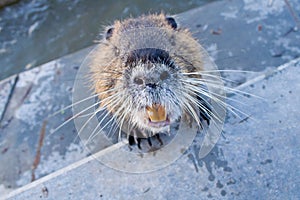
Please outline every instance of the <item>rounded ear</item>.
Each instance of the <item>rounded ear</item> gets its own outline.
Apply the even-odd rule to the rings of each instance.
[[[105,38],[107,40],[109,40],[111,37],[113,33],[114,28],[112,28],[114,27],[110,28],[106,31]]]
[[[167,17],[166,19],[169,25],[171,25],[171,26],[174,30],[177,29],[177,24],[174,18],[170,17]]]

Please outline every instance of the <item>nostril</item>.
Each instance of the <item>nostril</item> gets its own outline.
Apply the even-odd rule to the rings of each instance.
[[[144,83],[143,79],[136,77],[135,79],[134,77],[134,82],[139,85],[145,84]]]
[[[158,86],[157,85],[156,83],[148,83],[145,85],[154,89]]]
[[[162,81],[167,79],[171,76],[170,75],[167,71],[163,71],[160,75],[160,78]]]

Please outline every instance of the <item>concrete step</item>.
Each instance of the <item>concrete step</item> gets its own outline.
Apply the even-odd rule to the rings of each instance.
[[[236,109],[246,109],[247,115],[242,118],[236,117],[233,113],[229,113],[224,129],[224,136],[210,153],[204,159],[199,159],[199,151],[201,144],[194,142],[184,154],[172,164],[155,171],[146,173],[127,173],[119,170],[126,169],[126,163],[133,161],[119,152],[124,143],[120,142],[93,155],[81,160],[25,186],[14,191],[7,196],[8,199],[37,199],[41,198],[54,199],[194,199],[204,199],[209,198],[220,199],[297,199],[300,195],[299,184],[300,176],[298,172],[300,149],[299,126],[300,110],[298,109],[300,100],[299,94],[300,90],[300,59],[296,59],[275,69],[272,73],[267,73],[250,81],[250,86],[247,82],[243,87],[243,91],[261,97],[259,98],[251,96],[243,97],[234,94],[229,100]],[[148,169],[147,156],[140,158],[135,164]],[[107,166],[107,160],[114,160],[115,164]],[[152,159],[160,159],[157,155],[151,153]],[[242,101],[243,105],[233,102]]]
[[[299,163],[298,152],[299,141],[296,137],[298,110],[291,108],[299,104],[297,97],[299,68],[298,59],[284,66],[290,66],[283,70],[279,66],[299,56],[300,48],[299,22],[294,14],[300,11],[299,1],[270,1],[260,2],[244,0],[235,0],[231,1],[221,1],[177,15],[176,18],[181,26],[190,28],[215,60],[220,69],[236,69],[256,71],[263,71],[254,77],[247,74],[237,75],[228,72],[223,75],[240,83],[252,83],[243,89],[267,99],[267,103],[256,98],[242,99],[247,106],[245,112],[255,119],[256,123],[251,120],[239,120],[229,115],[225,125],[224,136],[209,156],[202,159],[196,156],[200,144],[193,144],[185,154],[173,164],[161,170],[145,174],[130,174],[117,171],[104,166],[98,161],[100,157],[113,153],[119,146],[113,146],[99,153],[97,160],[92,157],[84,158],[89,154],[80,143],[73,122],[69,123],[54,134],[49,133],[73,115],[70,109],[49,118],[51,114],[71,104],[72,88],[76,73],[80,64],[92,47],[51,62],[1,82],[1,95],[0,162],[0,193],[4,195],[14,188],[25,186],[12,192],[7,198],[16,199],[33,199],[43,197],[64,199],[123,198],[155,197],[161,199],[176,197],[189,198],[234,198],[241,199],[264,198],[279,199],[284,197],[293,199],[299,196],[298,176],[295,170]],[[232,96],[239,101],[240,96]],[[285,162],[287,167],[282,171]],[[108,145],[103,144],[103,149]]]

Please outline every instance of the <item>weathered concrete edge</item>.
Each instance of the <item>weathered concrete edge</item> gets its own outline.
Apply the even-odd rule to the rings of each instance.
[[[273,67],[276,68],[276,66],[279,66],[285,63],[285,62],[290,62],[286,60],[284,62],[281,63],[278,63],[278,64],[271,64],[267,66],[263,66],[263,67],[272,67],[273,68]],[[214,36],[220,38],[220,41],[218,42],[218,41],[214,41],[216,44],[222,43],[222,40],[225,40],[221,38],[221,35],[218,36]],[[219,27],[217,25],[220,24],[220,22],[223,22],[218,18],[218,20],[220,20],[220,22],[219,21],[214,23],[215,26],[214,27],[212,27],[213,29],[214,27]],[[239,49],[239,47],[235,45],[234,45],[234,49]],[[222,47],[222,48],[217,47],[216,50],[218,50],[218,49],[227,49]],[[61,177],[65,179],[69,179],[70,177]],[[219,13],[218,12],[216,12],[216,10],[212,9],[213,12]],[[232,21],[230,20],[230,22],[229,23],[232,24]],[[243,61],[243,63],[247,63],[247,62]],[[218,65],[219,67],[221,67],[222,65]],[[245,70],[248,70],[248,68],[245,68]],[[224,35],[225,35],[225,31],[224,31]],[[261,69],[261,70],[265,70],[265,69]],[[264,78],[264,76],[260,78]],[[271,40],[273,37],[270,38]],[[203,9],[200,9],[200,10],[203,10]],[[209,37],[206,35],[206,37]],[[202,37],[199,37],[199,38],[202,38]],[[269,38],[269,37],[266,37],[266,38]],[[232,46],[232,44],[229,45]],[[268,73],[265,73],[265,74],[268,74]],[[94,163],[94,162],[91,162],[91,163]],[[77,168],[75,172],[77,171]],[[68,175],[70,171],[68,172]],[[52,182],[52,181],[49,181],[49,182]],[[233,0],[232,2],[234,2]],[[256,29],[256,27],[254,27]],[[210,33],[208,33],[209,35]],[[260,75],[258,74],[258,76]],[[90,166],[90,164],[88,166]],[[219,12],[222,13],[222,12]],[[195,16],[192,16],[195,17]],[[193,18],[192,18],[193,21]],[[240,55],[240,54],[237,54]],[[295,57],[296,58],[297,56]],[[85,165],[82,165],[85,166]],[[191,20],[191,19],[189,18]],[[215,51],[213,50],[213,51]],[[253,55],[251,54],[251,55]],[[217,57],[218,58],[218,56]],[[225,69],[223,68],[223,69]],[[251,70],[253,70],[251,69]],[[73,172],[71,171],[71,172]],[[25,192],[25,193],[27,193]],[[245,1],[245,0],[244,0]],[[196,10],[197,11],[197,10]],[[196,12],[195,13],[196,13]],[[198,12],[199,13],[199,12]],[[214,15],[213,15],[214,16]],[[197,17],[197,16],[196,16]],[[184,17],[183,17],[184,18]],[[223,17],[222,18],[223,18]],[[204,18],[205,19],[205,18]],[[183,24],[184,24],[184,23]],[[191,26],[192,27],[192,26]],[[193,27],[194,27],[194,26]],[[252,27],[253,28],[253,27]],[[225,30],[225,29],[224,29]],[[208,31],[207,31],[208,32]],[[219,37],[220,36],[220,37]],[[298,40],[299,41],[299,40]],[[299,46],[299,45],[298,45]],[[230,49],[231,49],[231,48]],[[290,48],[291,49],[291,48]],[[252,59],[252,58],[251,59]],[[221,69],[221,68],[220,68]],[[243,68],[244,69],[244,68]],[[290,68],[291,69],[291,68]],[[257,75],[257,74],[256,74]],[[225,76],[226,77],[226,76]],[[264,79],[265,80],[265,79]],[[243,81],[244,82],[244,81]],[[251,85],[251,84],[250,84]],[[88,182],[88,181],[87,182]],[[30,191],[31,192],[31,191]],[[23,193],[22,194],[23,194]]]
[[[106,148],[107,149],[102,150],[97,153],[85,158],[81,160],[71,164],[68,166],[54,172],[35,181],[31,183],[19,188],[15,190],[14,190],[6,196],[4,196],[4,199],[13,197],[14,196],[26,191],[39,185],[45,182],[63,174],[67,172],[77,168],[82,165],[87,164],[91,161],[100,157],[104,155],[109,152],[111,152],[118,149],[127,143],[121,142],[120,142],[118,143]]]
[[[106,153],[114,151],[126,144],[124,142],[120,142],[118,143],[98,152],[98,153],[92,155],[74,163],[73,163],[66,167],[52,173],[33,182],[10,192],[8,195],[4,196],[4,199],[12,198],[16,195],[20,194],[35,187],[44,183],[53,178],[57,177],[77,168],[81,166],[89,163],[89,162],[106,154]],[[300,62],[300,58],[297,58],[293,60],[277,67],[274,70],[268,71],[250,80],[235,88],[236,89],[240,90],[255,83],[259,82],[285,69],[294,65],[295,63]]]
[[[291,61],[277,67],[277,68],[265,71],[265,72],[258,76],[254,78],[249,80],[242,84],[236,87],[235,90],[241,90],[253,84],[261,81],[266,78],[267,78],[272,75],[283,70],[300,61],[300,58],[295,58],[297,59],[291,60]]]

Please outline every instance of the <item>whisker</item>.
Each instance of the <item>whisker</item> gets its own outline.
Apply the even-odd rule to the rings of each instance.
[[[60,129],[68,123],[79,116],[84,112],[101,103],[102,102],[98,102],[86,108],[73,116],[64,122],[52,131],[50,132],[50,136],[51,135]]]
[[[86,142],[86,144],[87,144],[95,138],[98,134],[100,132],[115,118],[113,117],[107,122],[106,122],[104,126],[98,131],[97,130],[102,124],[102,123],[110,114],[108,111],[104,117],[100,117],[102,118],[100,122],[99,121],[97,125],[91,134],[90,135]],[[101,111],[99,110],[100,111],[95,111],[97,112],[96,114]],[[80,135],[80,131],[79,130],[78,135]],[[103,110],[107,108],[102,107],[104,108]],[[91,120],[86,121],[88,122]]]
[[[86,111],[100,104],[102,102],[100,101],[99,101],[95,103],[90,106],[89,106],[81,111],[77,113],[73,116],[64,122],[52,131],[50,132],[50,136],[51,135],[60,129],[68,123],[76,118]],[[113,95],[109,97],[104,100],[109,99],[114,97],[117,95]],[[93,117],[92,115],[91,119]]]
[[[223,77],[219,76],[220,75],[206,74],[183,74],[186,75],[201,75],[203,77],[209,77],[214,78],[218,80],[220,80],[217,82],[221,82],[220,81],[221,80],[225,82],[238,83],[237,81],[233,80]],[[186,79],[197,79],[195,80],[199,79],[205,81],[209,81],[209,79],[201,78],[197,78],[189,77]],[[212,81],[211,79],[210,81]]]
[[[206,111],[209,116],[212,117],[216,118],[220,123],[221,121],[221,119],[212,112],[199,103],[197,99],[196,99],[192,96],[188,94],[186,94],[189,100],[194,104],[202,109]],[[212,105],[209,103],[204,99],[203,99],[208,105]],[[215,112],[216,114],[216,109],[215,111],[214,107],[211,106],[212,108]],[[196,92],[195,95],[197,95]]]
[[[108,102],[104,102],[107,104],[105,105],[104,105],[101,107],[97,108],[93,114],[84,124],[80,129],[78,132],[78,135],[80,135],[83,130],[94,116],[99,112],[105,110],[107,105],[111,105],[113,103],[117,103],[118,101],[117,95],[114,95],[116,96],[112,96],[116,99],[114,99]],[[106,116],[101,120],[100,124],[101,122],[102,124],[103,120],[107,117]],[[106,115],[108,115],[110,113],[108,112]],[[111,95],[110,97],[107,98],[109,98],[112,97]]]
[[[194,72],[182,73],[185,74],[203,74],[217,72],[229,72],[233,73],[231,72],[236,73],[254,73],[252,74],[261,73],[259,72],[252,71],[242,70],[222,70],[216,69],[218,70],[206,70]]]
[[[189,103],[184,100],[182,100],[180,99],[181,104],[183,105],[187,112],[191,114],[191,115],[194,119],[196,121],[197,125],[202,127],[202,125],[199,119],[199,117],[195,110]],[[187,95],[184,91],[183,93],[183,97],[184,95],[185,99],[188,99],[186,95]]]
[[[194,95],[203,94],[211,94],[215,96],[209,96],[205,95],[206,96],[212,99],[214,99],[216,95],[216,97],[223,98],[225,98],[225,96],[219,94],[211,91],[210,90],[206,90],[200,87],[198,87],[194,85],[183,83],[186,87],[187,87],[192,91],[194,91]],[[226,100],[227,99],[233,100],[232,101],[246,106],[246,104],[244,102],[234,99],[230,97],[226,96]]]
[[[98,124],[97,126],[89,137],[86,143],[87,145],[89,142],[89,141],[93,140],[96,135],[100,132],[105,129],[108,124],[109,124],[114,120],[115,120],[118,115],[119,112],[121,112],[124,106],[124,103],[113,115],[109,121],[105,123],[105,125],[101,127],[102,128],[98,131],[96,130],[100,127],[102,123],[106,118],[107,117],[108,117],[110,113],[108,112],[101,120]],[[117,105],[116,103],[114,107],[117,107]],[[119,101],[118,98],[117,101]],[[97,131],[97,134],[96,132]]]
[[[234,114],[236,116],[240,118],[241,118],[240,115],[235,112],[236,111],[241,114],[245,116],[249,116],[248,115],[239,109],[238,109],[227,103],[226,103],[218,98],[214,97],[216,96],[220,96],[218,97],[224,98],[223,96],[218,94],[214,93],[215,96],[212,95],[212,92],[209,92],[209,93],[199,87],[193,86],[195,85],[187,84],[186,87],[188,87],[190,91],[194,91],[194,94],[197,95],[197,93],[201,93],[201,94],[206,96],[217,102],[223,106],[224,108],[228,108],[230,112]],[[243,104],[241,102],[237,101],[236,102]],[[231,101],[236,101],[233,99],[231,99]]]
[[[62,112],[63,111],[68,109],[83,102],[96,97],[102,94],[104,94],[108,92],[116,91],[117,90],[121,88],[112,88],[114,89],[107,90],[99,93],[93,94],[93,95],[86,98],[78,101],[67,106],[58,111],[55,112],[47,117],[48,118],[50,118]]]
[[[222,105],[224,108],[228,107],[232,109],[230,111],[236,115],[239,116],[234,110],[235,110],[241,113],[242,114],[247,116],[246,114],[230,105],[231,104],[228,104],[218,98],[215,97],[211,95],[211,94],[204,91],[199,92],[203,95],[208,96],[206,97],[210,98],[215,101]],[[193,90],[192,88],[191,90]]]
[[[118,121],[119,131],[118,137],[118,141],[121,141],[121,136],[123,124],[125,120],[126,117],[131,109],[131,106],[126,113],[124,111],[123,113],[123,117],[122,115],[121,119],[116,120]],[[128,127],[130,123],[131,122],[128,122]],[[125,133],[128,135],[131,133]]]
[[[265,99],[261,97],[253,94],[236,89],[225,86],[222,86],[222,87],[226,92],[227,90],[227,95],[229,91],[231,95],[232,94],[236,94],[241,96],[245,95],[253,97],[264,100]],[[208,80],[203,81],[198,79],[191,79],[191,81],[182,80],[186,83],[190,83],[206,85],[219,89],[217,88],[220,88],[220,84],[214,84],[214,82],[212,81],[206,81]]]

